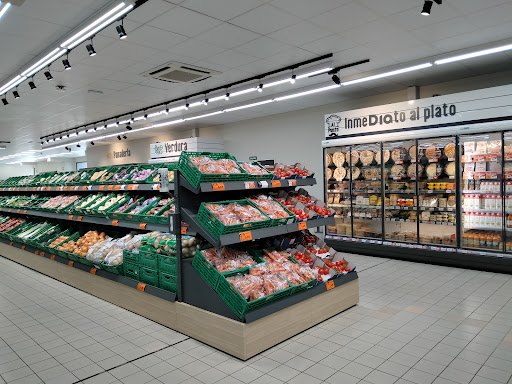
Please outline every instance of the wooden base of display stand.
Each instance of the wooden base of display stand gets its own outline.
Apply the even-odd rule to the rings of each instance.
[[[339,313],[357,304],[359,300],[359,285],[356,279],[250,323],[242,323],[181,302],[171,302],[113,281],[50,260],[0,242],[0,255],[27,267],[156,322],[180,332],[243,360],[246,360],[271,347]]]

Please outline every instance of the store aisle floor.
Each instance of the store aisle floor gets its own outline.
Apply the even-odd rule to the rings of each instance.
[[[126,384],[161,383],[239,383],[270,384],[286,382],[293,384],[339,383],[348,384],[431,384],[485,384],[512,383],[512,276],[363,256],[349,255],[350,260],[358,266],[360,281],[360,305],[332,318],[245,362],[239,360],[130,312],[0,257],[0,383],[70,383],[122,383]]]

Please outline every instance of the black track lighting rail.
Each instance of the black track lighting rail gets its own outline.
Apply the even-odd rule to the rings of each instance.
[[[206,95],[220,90],[224,90],[232,87],[251,82],[284,72],[295,70],[303,66],[325,60],[332,57],[334,53],[330,53],[318,57],[287,66],[271,71],[234,82],[192,94],[171,100],[135,110],[107,118],[51,134],[40,137],[41,140],[64,135],[87,127],[91,125],[95,126],[104,123],[109,120],[115,120],[141,112],[145,112],[150,109],[160,107],[164,107],[172,103],[183,101],[199,96],[203,96],[206,101],[207,99]],[[369,60],[363,60],[363,61],[342,66],[338,70],[363,63],[369,62]]]

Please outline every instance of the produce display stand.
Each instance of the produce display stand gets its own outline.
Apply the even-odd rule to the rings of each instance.
[[[201,183],[195,189],[176,169],[173,183],[169,184],[169,191],[174,191],[176,213],[169,215],[169,224],[141,223],[134,221],[93,216],[82,216],[26,209],[2,208],[0,212],[14,216],[30,216],[61,221],[63,225],[71,220],[76,227],[82,223],[141,230],[176,233],[176,262],[177,294],[172,292],[142,283],[125,276],[59,256],[56,252],[48,252],[4,238],[0,238],[0,255],[171,328],[181,332],[243,360],[247,359],[357,304],[359,300],[358,274],[354,271],[335,277],[329,281],[290,295],[248,311],[240,319],[192,265],[193,258],[182,258],[182,234],[194,236],[198,233],[213,246],[229,245],[243,243],[247,246],[254,240],[295,232],[308,228],[334,224],[334,218],[321,218],[213,237],[196,218],[201,202],[209,202],[242,199],[262,191],[292,190],[296,187],[315,184],[315,178],[274,180],[213,182]],[[39,192],[77,192],[98,191],[121,192],[131,190],[152,192],[160,190],[160,184],[120,184],[116,185],[91,185],[20,187],[1,187],[0,192],[18,192],[24,194]]]

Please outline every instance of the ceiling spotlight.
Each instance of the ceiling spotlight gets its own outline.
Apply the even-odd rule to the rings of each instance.
[[[65,70],[70,70],[71,68],[71,66],[67,55],[67,58],[62,60],[63,65]]]
[[[125,135],[122,136],[124,137],[122,138],[127,139],[127,136]]]
[[[126,129],[130,131],[132,130],[132,127],[129,125],[128,126],[127,124]]]
[[[292,75],[290,79],[290,83],[293,84],[295,83],[296,79],[296,75]]]
[[[90,144],[94,146],[95,145],[93,141],[91,141]]]
[[[89,56],[94,56],[96,55],[96,51],[95,51],[93,46],[92,43],[92,37],[89,45],[88,43],[86,46],[86,48],[89,54]]]
[[[61,135],[59,139],[62,140],[63,138]]]
[[[70,134],[67,134],[68,139],[70,136]]]
[[[42,145],[45,143],[42,141],[41,144]]]
[[[107,124],[104,124],[104,129],[107,129]]]
[[[48,71],[45,71],[44,74],[46,78],[48,81],[53,79],[53,77],[50,72],[48,67]]]
[[[116,126],[118,127],[119,126],[119,122],[117,120],[116,122]]]
[[[126,39],[127,37],[127,35],[124,28],[124,17],[121,21],[121,25],[118,25],[116,28],[117,31],[120,39]]]
[[[80,148],[81,147],[80,144],[77,144],[77,147]]]
[[[15,91],[13,91],[14,100],[15,99],[19,99],[20,97],[19,93],[17,89],[17,86]]]
[[[189,105],[188,101],[185,105],[185,110],[188,110],[189,109]]]
[[[230,97],[230,93],[228,91],[225,95],[224,99],[227,101],[227,99],[228,101]]]
[[[119,135],[117,136],[118,140],[121,140],[121,136]]]
[[[66,146],[65,149],[69,151],[70,149],[70,148]]]
[[[143,117],[144,120],[147,120],[148,116],[146,112]]]
[[[46,142],[49,143],[49,139],[47,139]]]
[[[166,105],[166,109],[162,112],[167,115],[169,114],[169,109]]]
[[[264,85],[263,84],[259,84],[258,88],[257,86],[257,91],[260,92],[264,91],[263,90]]]
[[[433,2],[432,0],[425,0],[424,5],[422,9],[421,14],[425,16],[429,16],[432,8]],[[438,5],[442,4],[442,0],[434,0]]]
[[[341,81],[338,75],[337,74],[333,74],[332,79],[335,84],[340,85],[341,83]]]
[[[31,81],[28,83],[31,90],[33,90],[37,88],[32,77],[32,81]]]
[[[56,140],[55,136],[53,139],[54,143]]]
[[[88,129],[86,129],[85,131],[86,135],[88,133]]]
[[[209,98],[206,98],[202,101],[203,105],[207,106],[205,105],[207,105],[209,100],[207,99]]]
[[[9,104],[5,96],[3,99],[2,97],[2,101],[4,105],[8,105]]]

